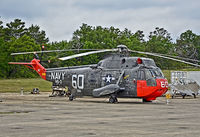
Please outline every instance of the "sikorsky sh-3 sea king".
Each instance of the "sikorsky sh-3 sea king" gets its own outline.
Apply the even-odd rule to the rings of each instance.
[[[125,45],[118,45],[116,49],[105,49],[90,51],[69,56],[58,58],[61,60],[67,60],[88,55],[93,54],[108,52],[114,52],[96,64],[80,66],[65,67],[59,68],[49,68],[47,69],[42,66],[40,61],[36,53],[53,52],[51,51],[23,52],[19,53],[14,53],[10,54],[13,55],[28,54],[33,53],[37,56],[32,61],[28,63],[20,62],[10,62],[10,64],[20,64],[30,68],[34,70],[45,80],[52,82],[53,87],[62,88],[60,89],[68,88],[68,95],[70,102],[76,97],[86,96],[101,97],[109,96],[109,102],[114,103],[118,102],[118,97],[123,98],[141,98],[145,101],[150,101],[154,100],[162,95],[167,92],[168,88],[168,81],[164,76],[160,68],[156,66],[154,60],[150,58],[138,57],[132,57],[128,54],[132,53],[136,53],[149,55],[163,58],[173,60],[192,65],[200,67],[196,64],[190,62],[178,59],[171,56],[166,56],[162,54],[146,52],[132,50],[128,49]],[[76,50],[77,49],[72,49],[69,51]]]

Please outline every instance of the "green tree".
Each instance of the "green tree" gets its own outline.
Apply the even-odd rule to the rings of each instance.
[[[71,41],[68,43],[70,44],[72,48],[81,49],[81,48],[88,49],[105,49],[116,48],[116,46],[122,44],[127,46],[128,48],[138,50],[144,49],[144,35],[142,31],[137,31],[135,34],[133,33],[129,30],[127,28],[122,31],[121,31],[117,28],[112,27],[108,28],[104,28],[100,26],[93,27],[86,24],[82,24],[82,26],[77,30],[73,33],[73,37]],[[83,57],[82,59],[77,59],[76,61],[78,65],[82,62],[82,64],[89,64],[98,62],[104,54],[104,53],[96,55],[91,55],[87,57]]]
[[[3,26],[2,24],[4,23],[0,20],[0,38],[4,37],[4,33]]]
[[[6,50],[6,46],[3,38],[1,36],[0,38],[0,54],[1,52],[0,57],[0,77],[2,78],[6,78],[6,71],[8,67],[8,61],[7,60],[8,54]]]
[[[40,32],[40,27],[38,25],[34,25],[32,24],[27,30],[26,35],[30,36],[32,38],[36,41],[37,44],[42,45],[47,43],[48,41],[49,43],[49,40],[46,36],[46,35],[45,31],[41,30]]]
[[[170,35],[170,33],[168,33],[168,31],[163,28],[156,27],[154,31],[152,32],[150,32],[149,39],[147,42],[146,49],[146,51],[152,52],[159,53],[167,54],[172,52],[171,50],[173,47],[172,39]]]
[[[187,31],[181,34],[179,39],[176,40],[176,45],[175,50],[179,57],[180,56],[185,58],[196,59],[200,59],[200,53],[199,55],[200,49],[200,36],[199,36],[195,34],[190,30],[187,30]]]
[[[5,40],[7,41],[9,41],[13,38],[17,38],[15,39],[19,38],[25,34],[27,30],[25,27],[25,22],[23,22],[19,19],[15,19],[14,21],[6,24],[7,28],[4,29],[5,33]]]
[[[172,39],[169,32],[163,28],[156,27],[154,31],[152,32],[150,32],[149,39],[146,44],[145,50],[149,52],[157,53],[162,54],[175,54],[173,53],[174,45],[172,41],[171,41]],[[158,66],[164,69],[166,69],[173,66],[174,62],[166,59],[156,57],[152,57],[155,61]]]
[[[29,77],[38,76],[29,69],[19,65],[9,65],[8,62],[15,62],[25,61],[29,62],[34,58],[33,55],[27,55],[11,56],[10,54],[14,52],[18,52],[33,51],[41,50],[40,44],[45,44],[48,42],[48,38],[46,38],[46,36],[45,31],[41,30],[40,31],[40,27],[36,25],[32,25],[31,27],[27,28],[25,26],[25,22],[24,22],[20,19],[14,19],[16,20],[9,22],[11,23],[6,23],[6,24],[5,28],[2,24],[4,23],[0,20],[0,53],[1,51],[0,60],[0,68],[1,66],[0,76],[5,78],[16,77]]]
[[[26,52],[31,51],[35,51],[40,50],[40,45],[37,45],[34,40],[30,37],[26,35],[23,35],[23,36],[17,39],[16,38],[12,38],[11,41],[6,43],[4,47],[3,45],[1,49],[5,54],[3,56],[3,60],[5,64],[8,64],[8,62],[29,62],[33,59],[33,55],[25,55],[11,56],[10,54],[14,52],[19,52],[23,51]],[[36,73],[25,67],[20,65],[4,65],[7,67],[4,67],[3,71],[5,75],[4,77],[10,78],[11,77],[33,77],[37,76]]]
[[[66,51],[64,52],[54,52],[46,54],[43,55],[45,56],[44,59],[45,59],[51,62],[46,63],[48,62],[46,60],[45,66],[48,67],[54,68],[56,67],[67,66],[71,65],[69,63],[69,61],[62,61],[57,58],[66,56],[71,55],[74,53],[72,52]],[[70,47],[69,42],[65,41],[61,41],[59,42],[53,42],[48,44],[47,43],[46,50],[64,50],[71,49],[71,45]]]

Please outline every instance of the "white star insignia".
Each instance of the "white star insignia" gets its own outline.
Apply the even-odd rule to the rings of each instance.
[[[107,83],[111,83],[112,80],[115,80],[114,76],[113,78],[112,75],[108,74],[108,75],[105,76],[107,77],[103,77],[102,80],[103,80]]]
[[[109,74],[106,78],[106,82],[110,83],[112,79],[112,76],[111,78]]]

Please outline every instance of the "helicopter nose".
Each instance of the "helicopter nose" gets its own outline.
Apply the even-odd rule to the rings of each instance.
[[[167,79],[157,79],[157,89],[155,95],[156,93],[157,97],[162,95],[166,93],[168,89],[168,83]]]
[[[166,79],[162,79],[158,81],[160,81],[160,87],[166,89],[164,88],[168,88],[168,81]]]
[[[155,94],[157,94],[157,96],[160,96],[166,93],[168,89],[168,83],[167,79],[158,79],[156,80],[157,82],[157,89]]]

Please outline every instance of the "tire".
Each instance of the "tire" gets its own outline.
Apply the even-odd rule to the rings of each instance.
[[[109,102],[112,103],[117,103],[118,101],[117,97],[113,95],[111,95],[109,99]]]
[[[118,103],[118,100],[116,96],[115,98],[115,102],[113,103]]]
[[[193,94],[194,98],[196,98],[196,94],[194,92]]]
[[[113,97],[110,97],[109,100],[110,103],[114,103],[115,101]]]
[[[70,95],[69,97],[69,101],[73,101],[74,98],[73,95]]]

